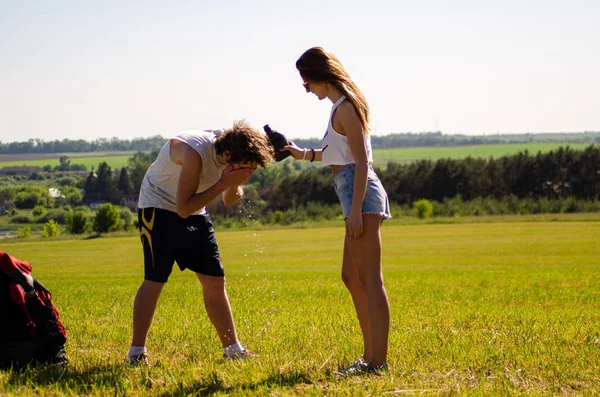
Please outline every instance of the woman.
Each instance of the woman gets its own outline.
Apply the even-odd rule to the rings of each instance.
[[[323,138],[321,149],[301,149],[292,142],[281,150],[289,150],[296,160],[320,161],[331,168],[334,176],[335,189],[341,204],[346,227],[342,271],[342,278],[352,297],[362,331],[364,342],[363,356],[356,360],[347,368],[338,370],[342,374],[369,373],[387,369],[387,357],[389,326],[389,304],[383,281],[381,258],[381,237],[380,230],[383,219],[391,218],[387,194],[372,167],[372,155],[369,131],[370,114],[368,105],[362,93],[350,77],[336,56],[321,47],[312,47],[295,62],[307,93],[314,93],[319,100],[328,99],[333,103],[327,130]]]

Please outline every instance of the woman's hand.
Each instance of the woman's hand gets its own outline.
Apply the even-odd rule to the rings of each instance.
[[[363,221],[361,213],[355,214],[351,213],[346,220],[346,232],[348,237],[353,238],[358,238],[362,235],[363,231]]]
[[[293,141],[289,141],[289,145],[283,147],[280,151],[290,151],[293,158],[297,160],[301,160],[304,157],[306,149],[302,149],[297,146]]]

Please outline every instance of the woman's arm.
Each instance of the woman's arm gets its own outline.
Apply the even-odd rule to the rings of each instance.
[[[362,210],[362,206],[366,192],[367,184],[367,177],[369,166],[363,128],[357,113],[353,105],[349,102],[345,101],[338,108],[336,113],[341,130],[347,137],[349,146],[356,164],[354,179],[352,204],[350,214],[346,222],[346,226],[347,232],[350,237],[357,238],[363,233]]]
[[[322,161],[322,149],[308,148],[300,148],[293,142],[289,141],[290,145],[282,147],[281,151],[286,151],[286,150],[290,151],[293,158],[297,160],[318,161]]]

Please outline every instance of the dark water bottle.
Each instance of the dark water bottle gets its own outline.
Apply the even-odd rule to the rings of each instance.
[[[291,155],[291,152],[287,150],[285,151],[280,151],[282,147],[289,145],[287,138],[281,133],[275,130],[271,129],[271,128],[267,123],[263,128],[266,133],[268,138],[269,138],[270,142],[274,149],[275,155],[275,161],[279,162]]]

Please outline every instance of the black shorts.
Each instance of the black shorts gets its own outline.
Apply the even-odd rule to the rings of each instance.
[[[157,208],[138,209],[138,220],[144,255],[145,280],[166,283],[176,260],[180,270],[189,269],[200,274],[223,277],[224,271],[211,219],[208,214],[190,216],[186,218],[182,218],[175,212]]]

